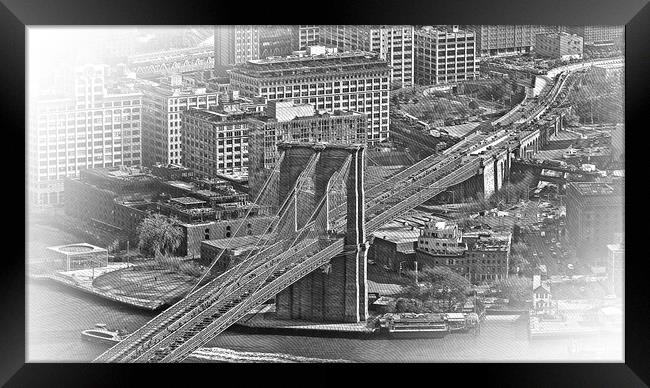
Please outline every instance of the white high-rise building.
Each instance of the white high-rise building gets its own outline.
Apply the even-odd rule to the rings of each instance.
[[[81,169],[90,168],[137,165],[141,164],[141,122],[142,94],[135,90],[128,79],[114,76],[107,65],[88,65],[75,68],[71,88],[65,87],[73,94],[45,97],[36,97],[29,103],[28,157],[28,172],[29,178],[28,197],[31,203],[36,206],[61,204],[63,200],[63,182],[65,177],[77,177]]]
[[[409,87],[414,85],[414,27],[406,25],[331,25],[320,27],[320,42],[325,45],[336,47],[341,51],[356,50],[370,51],[378,54],[380,58],[386,60],[391,69],[390,78],[391,85],[401,87]]]

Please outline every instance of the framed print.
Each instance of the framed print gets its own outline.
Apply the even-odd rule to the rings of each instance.
[[[230,378],[284,383],[283,374],[299,385],[341,383],[337,369],[367,379],[421,382],[452,376],[460,381],[499,385],[570,385],[641,386],[649,380],[642,255],[625,255],[642,240],[625,238],[628,230],[626,169],[644,164],[625,161],[642,153],[629,151],[624,132],[629,125],[638,136],[633,120],[645,107],[647,6],[643,1],[459,4],[446,3],[330,4],[289,17],[286,5],[224,3],[170,4],[147,2],[62,2],[50,3],[4,1],[2,25],[7,57],[5,69],[6,112],[18,121],[8,126],[6,144],[24,144],[25,261],[11,259],[18,269],[3,271],[9,288],[2,377],[9,386],[117,385],[125,364],[181,364],[152,374],[149,366],[128,367],[127,381],[143,371],[147,382],[222,368]],[[323,380],[302,367],[277,364],[308,364]]]

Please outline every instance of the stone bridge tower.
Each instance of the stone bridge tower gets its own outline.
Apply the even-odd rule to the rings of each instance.
[[[319,269],[311,273],[281,292],[276,297],[276,310],[278,318],[336,322],[359,322],[367,320],[367,241],[365,231],[364,170],[365,146],[360,144],[350,145],[336,145],[324,143],[281,143],[279,147],[286,154],[280,168],[280,198],[284,199],[304,168],[315,154],[319,153],[313,176],[305,178],[312,179],[314,195],[310,198],[294,201],[295,220],[297,228],[302,227],[306,222],[323,195],[328,195],[328,184],[332,176],[343,167],[347,159],[351,157],[344,196],[347,210],[344,253],[333,258],[327,268]],[[325,206],[330,206],[329,198]]]

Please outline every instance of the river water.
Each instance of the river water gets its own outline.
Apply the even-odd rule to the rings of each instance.
[[[240,352],[280,353],[294,356],[327,359],[341,359],[360,362],[391,362],[482,361],[508,362],[523,361],[609,361],[618,362],[622,360],[622,337],[613,335],[601,336],[574,340],[580,350],[577,354],[569,352],[570,341],[566,339],[541,340],[529,341],[527,337],[526,322],[513,316],[489,316],[482,326],[480,335],[464,334],[452,334],[440,339],[419,339],[397,340],[385,338],[362,339],[256,334],[227,331],[213,339],[207,346],[230,349]],[[27,291],[27,350],[27,362],[89,362],[107,349],[105,345],[90,343],[81,340],[80,331],[93,327],[97,323],[104,323],[113,328],[124,328],[133,331],[151,319],[155,314],[138,310],[78,292],[49,281],[29,281]]]

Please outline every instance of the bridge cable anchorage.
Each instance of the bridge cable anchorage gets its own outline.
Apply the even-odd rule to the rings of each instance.
[[[162,361],[173,360],[179,357],[184,358],[189,353],[200,345],[195,345],[190,347],[193,336],[188,341],[180,344],[172,349],[171,352],[167,352],[167,355],[163,355],[166,351],[158,351],[158,355],[155,357],[155,361]],[[317,215],[321,213],[325,210],[324,204],[328,195],[324,195],[310,217],[309,222],[302,228],[301,232],[312,227],[315,219],[323,219]],[[264,281],[258,282],[258,286],[251,291],[249,289],[248,294],[251,295],[256,294],[258,290],[262,287],[271,275],[283,263],[279,262],[270,269],[266,265],[264,268],[262,274],[266,273],[267,276],[264,277]],[[250,311],[250,306],[244,309],[245,305],[234,310],[237,311],[241,311],[245,310],[244,312]],[[297,241],[300,237],[300,232],[294,239],[291,245]],[[333,186],[329,186],[328,193],[333,189]],[[315,233],[318,234],[319,228],[315,229]],[[185,327],[191,323],[189,322],[182,327]],[[262,277],[254,277],[255,279],[259,279]],[[171,355],[175,355],[174,358],[170,358]],[[144,353],[141,357],[147,356]],[[345,169],[349,170],[346,165]],[[345,164],[349,166],[349,162]],[[195,322],[198,317],[193,320]],[[213,332],[210,337],[215,334]],[[266,297],[263,301],[269,298]],[[151,355],[151,352],[146,353]]]

